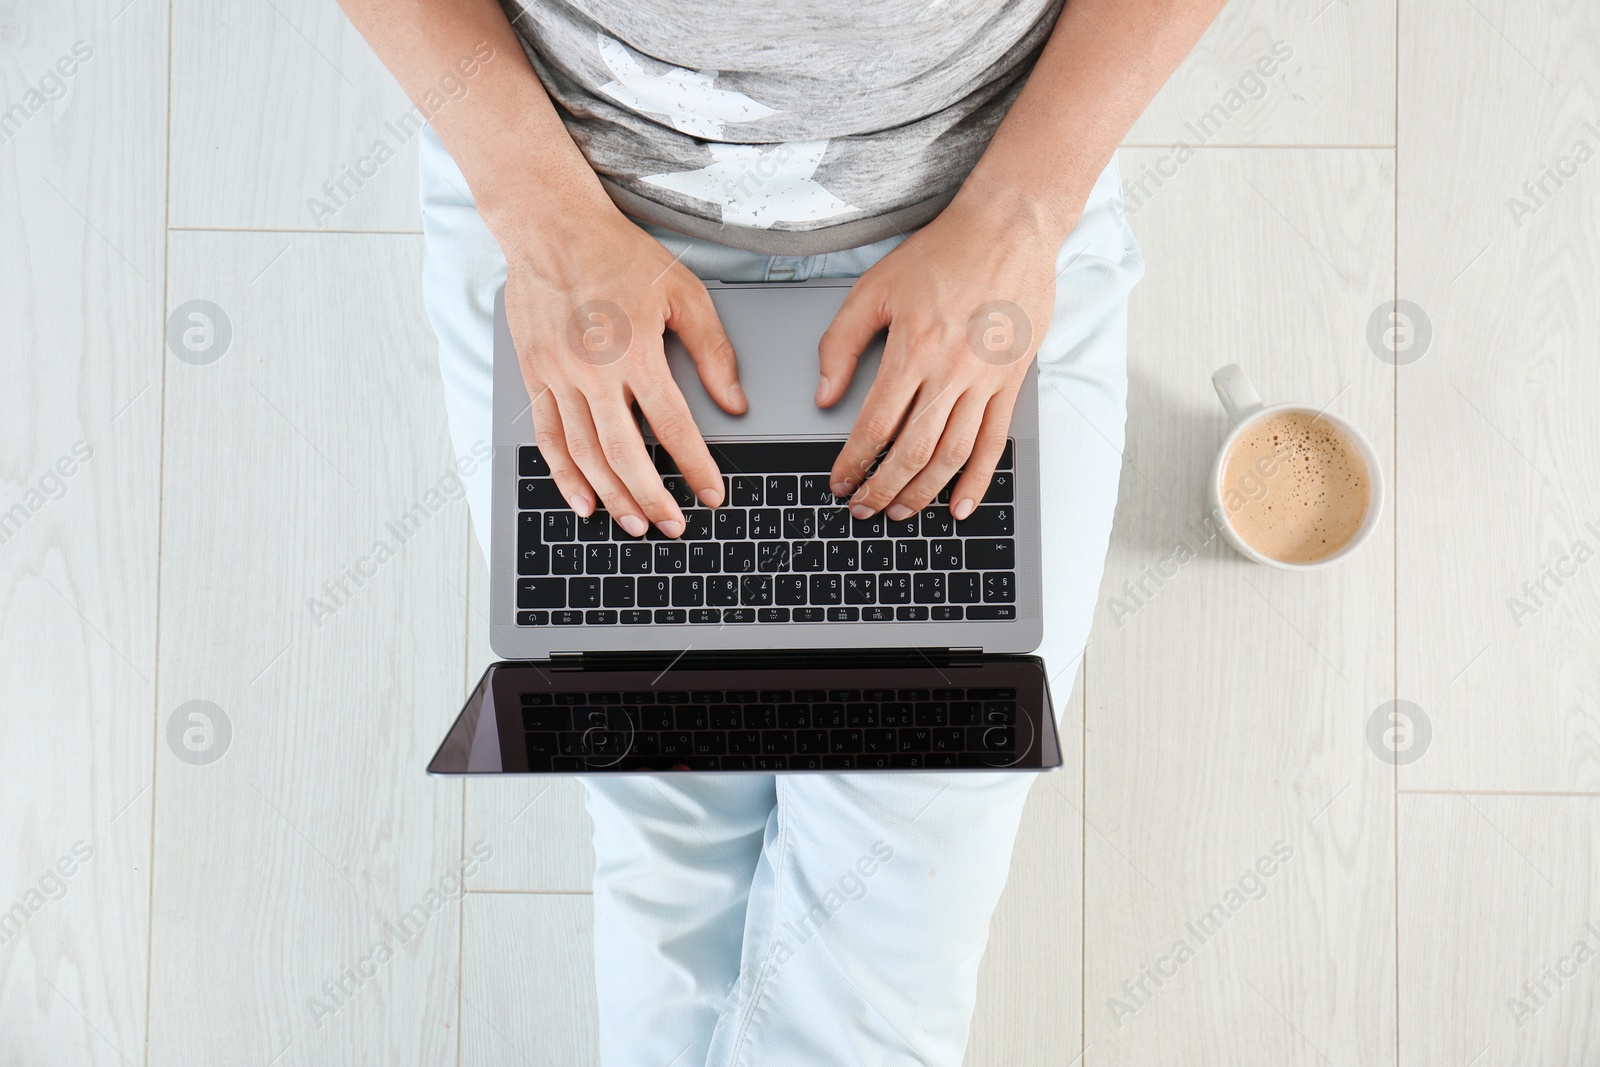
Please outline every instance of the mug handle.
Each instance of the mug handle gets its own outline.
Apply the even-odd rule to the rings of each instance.
[[[1261,410],[1264,406],[1256,390],[1237,364],[1230,364],[1217,370],[1212,377],[1214,387],[1225,411],[1231,427],[1238,425],[1247,418]]]

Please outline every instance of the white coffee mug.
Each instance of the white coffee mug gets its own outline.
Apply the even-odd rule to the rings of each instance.
[[[1366,437],[1346,420],[1308,405],[1293,403],[1264,405],[1255,389],[1238,365],[1230,364],[1214,372],[1212,381],[1230,423],[1230,430],[1221,445],[1212,468],[1209,497],[1222,534],[1241,555],[1256,562],[1286,570],[1305,571],[1328,567],[1348,557],[1371,537],[1381,517],[1385,495],[1385,485],[1380,457]],[[1234,528],[1222,485],[1226,458],[1240,436],[1266,416],[1284,412],[1306,412],[1331,425],[1342,433],[1355,445],[1367,467],[1370,489],[1368,508],[1359,528],[1343,547],[1323,559],[1304,563],[1285,562],[1263,554],[1247,544]]]

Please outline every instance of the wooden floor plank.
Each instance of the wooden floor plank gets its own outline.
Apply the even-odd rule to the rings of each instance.
[[[42,1067],[143,1063],[145,1031],[159,523],[167,52],[165,5],[149,1],[115,19],[105,5],[80,2],[10,6],[0,13],[0,431],[0,820],[7,844],[0,851],[0,1065]]]
[[[460,881],[495,858],[462,837],[460,785],[426,777],[424,767],[459,702],[467,615],[456,584],[466,575],[466,507],[446,434],[431,333],[416,298],[422,251],[419,237],[176,233],[170,241],[172,302],[207,299],[232,333],[226,352],[204,366],[175,360],[167,379],[160,707],[165,716],[202,699],[230,724],[231,740],[212,763],[188,763],[164,743],[158,759],[150,1055],[153,1063],[358,1063],[374,1058],[453,1062]]]

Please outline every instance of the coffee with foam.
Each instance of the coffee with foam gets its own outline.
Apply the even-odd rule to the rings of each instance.
[[[1371,505],[1372,479],[1361,449],[1342,431],[1310,411],[1287,410],[1268,413],[1247,426],[1233,442],[1224,460],[1219,488],[1230,525],[1244,542],[1263,555],[1285,564],[1317,563],[1339,552],[1359,534]]]

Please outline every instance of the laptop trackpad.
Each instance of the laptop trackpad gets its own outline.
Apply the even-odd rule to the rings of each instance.
[[[768,284],[710,289],[713,302],[738,357],[741,384],[749,400],[749,410],[741,417],[727,414],[710,399],[686,350],[673,332],[665,335],[665,348],[669,366],[703,435],[708,439],[795,437],[847,437],[878,368],[884,336],[881,332],[863,353],[846,395],[830,409],[817,408],[814,399],[819,373],[817,344],[849,292],[848,282],[835,285]]]

